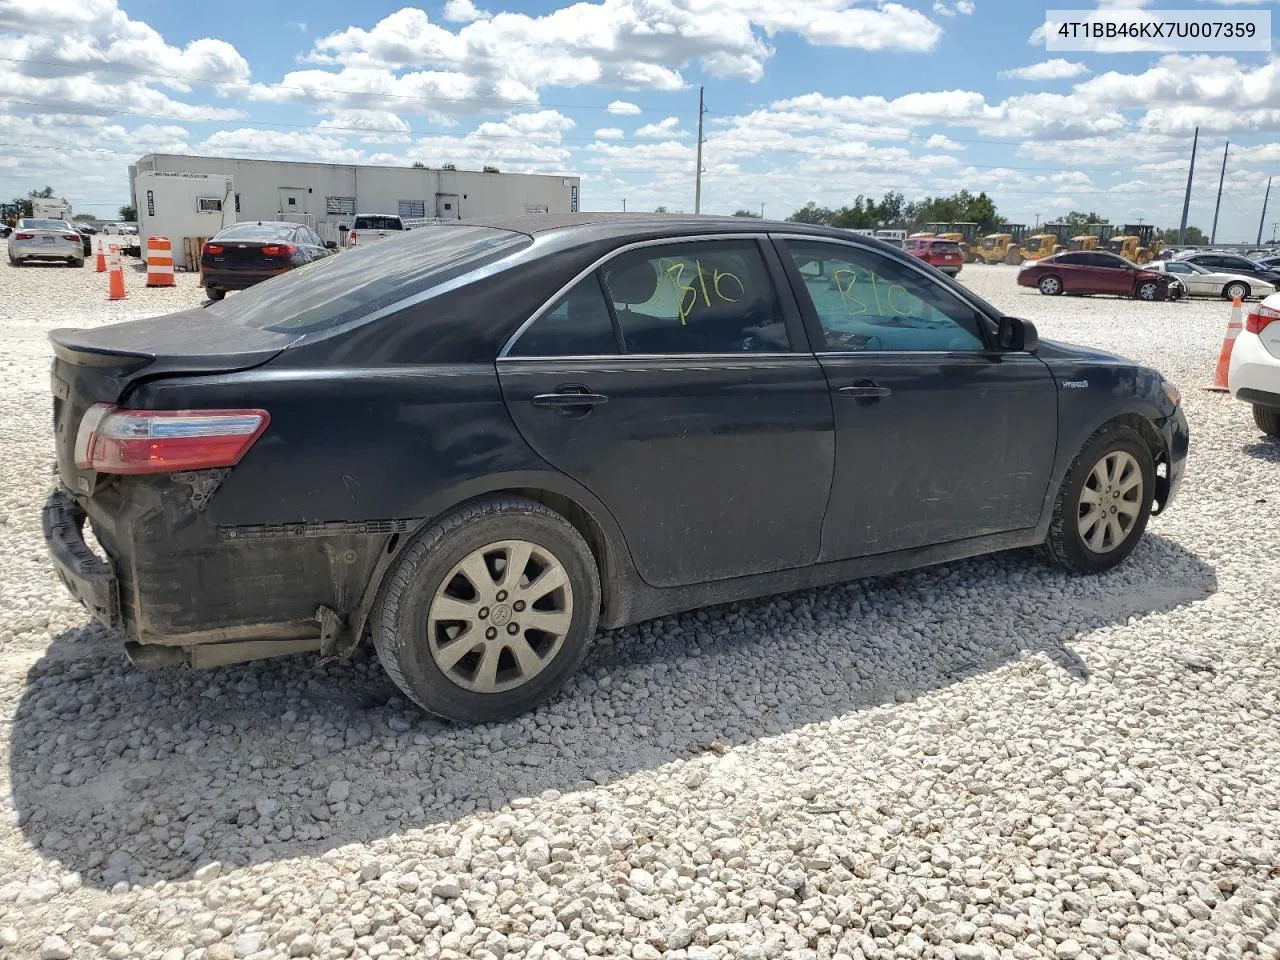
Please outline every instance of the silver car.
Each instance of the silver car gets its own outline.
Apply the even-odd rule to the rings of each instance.
[[[62,261],[72,266],[81,267],[84,262],[83,239],[77,230],[68,222],[61,220],[29,218],[21,218],[7,239],[8,257],[11,265],[18,266],[30,260],[51,260]]]
[[[1245,275],[1224,271],[1215,271],[1195,263],[1183,260],[1154,261],[1146,265],[1145,269],[1166,273],[1181,280],[1189,295],[1231,299],[1238,295],[1243,299],[1254,297],[1263,299],[1276,292],[1276,286],[1255,275]]]

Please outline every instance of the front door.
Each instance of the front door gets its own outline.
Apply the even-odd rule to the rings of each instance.
[[[673,586],[803,566],[817,560],[834,462],[833,410],[822,368],[808,350],[793,301],[778,296],[779,282],[786,284],[774,253],[750,237],[648,246],[620,254],[581,281],[523,331],[497,363],[507,407],[525,439],[544,460],[591,491],[620,523],[637,570],[653,586]]]
[[[1094,252],[1087,255],[1090,260],[1091,272],[1098,278],[1099,292],[1114,294],[1120,296],[1132,296],[1137,272],[1122,257],[1108,252]]]
[[[305,188],[291,187],[278,187],[278,193],[281,219],[303,222],[307,213],[307,193]]]
[[[776,239],[797,291],[831,388],[836,422],[836,470],[823,534],[821,559],[832,560],[890,552],[1034,527],[1040,518],[1056,448],[1057,400],[1055,384],[1046,365],[1030,353],[997,353],[989,348],[989,334],[977,310],[924,271],[854,244]]]

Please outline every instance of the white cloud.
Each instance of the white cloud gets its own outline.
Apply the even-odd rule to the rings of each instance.
[[[608,106],[608,112],[615,115],[637,115],[642,112],[640,107],[633,103],[620,100],[614,100]]]
[[[933,150],[946,150],[957,151],[966,149],[966,145],[955,141],[941,134],[932,134],[925,142],[925,148]]]
[[[1069,79],[1088,73],[1088,69],[1084,64],[1060,58],[1055,58],[1035,64],[1001,71],[999,76],[1031,81]]]
[[[680,137],[687,136],[687,133],[679,128],[679,118],[675,116],[670,116],[660,121],[644,125],[635,131],[635,137],[646,139],[659,139],[671,137]]]
[[[624,138],[624,130],[615,127],[599,128],[594,133],[595,138],[602,140],[619,140]]]
[[[954,17],[958,14],[963,15],[970,15],[974,13],[975,7],[973,0],[954,0],[954,2],[947,2],[947,0],[935,0],[932,10],[938,15],[946,17]]]
[[[488,11],[477,8],[472,0],[447,0],[443,12],[444,19],[455,22],[469,23],[474,21],[492,19],[492,14]]]

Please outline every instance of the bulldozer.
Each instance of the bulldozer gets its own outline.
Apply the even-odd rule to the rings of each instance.
[[[982,262],[987,264],[1004,263],[1015,265],[1021,264],[1025,258],[1023,250],[1026,228],[1024,224],[1000,224],[997,232],[987,235],[974,243],[971,249],[975,262]]]
[[[1067,247],[1070,251],[1104,249],[1111,237],[1114,229],[1110,223],[1097,223],[1086,225],[1083,233],[1077,234],[1068,240]]]
[[[1154,238],[1154,226],[1149,224],[1124,224],[1122,233],[1111,237],[1107,243],[1107,249],[1137,264],[1144,264],[1159,257],[1164,249],[1164,242]]]

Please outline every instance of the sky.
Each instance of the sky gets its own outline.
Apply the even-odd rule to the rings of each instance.
[[[705,88],[703,213],[749,209],[780,220],[810,201],[833,207],[896,189],[912,199],[966,189],[991,195],[1005,219],[1030,225],[1078,208],[1114,221],[1178,226],[1194,128],[1201,130],[1189,222],[1209,231],[1225,142],[1230,141],[1217,240],[1253,242],[1269,174],[1280,173],[1280,64],[1271,53],[1049,52],[1043,35],[1045,4],[1015,0],[482,0],[446,0],[413,7],[382,0],[220,0],[215,4],[154,0],[0,0],[0,196],[8,198],[49,184],[77,210],[110,219],[128,198],[127,165],[148,152],[437,166],[580,175],[583,210],[693,210],[699,87]],[[1101,3],[1230,13],[1271,8],[1244,0],[1178,0],[1174,3]],[[1280,220],[1280,196],[1266,218],[1265,240]]]

